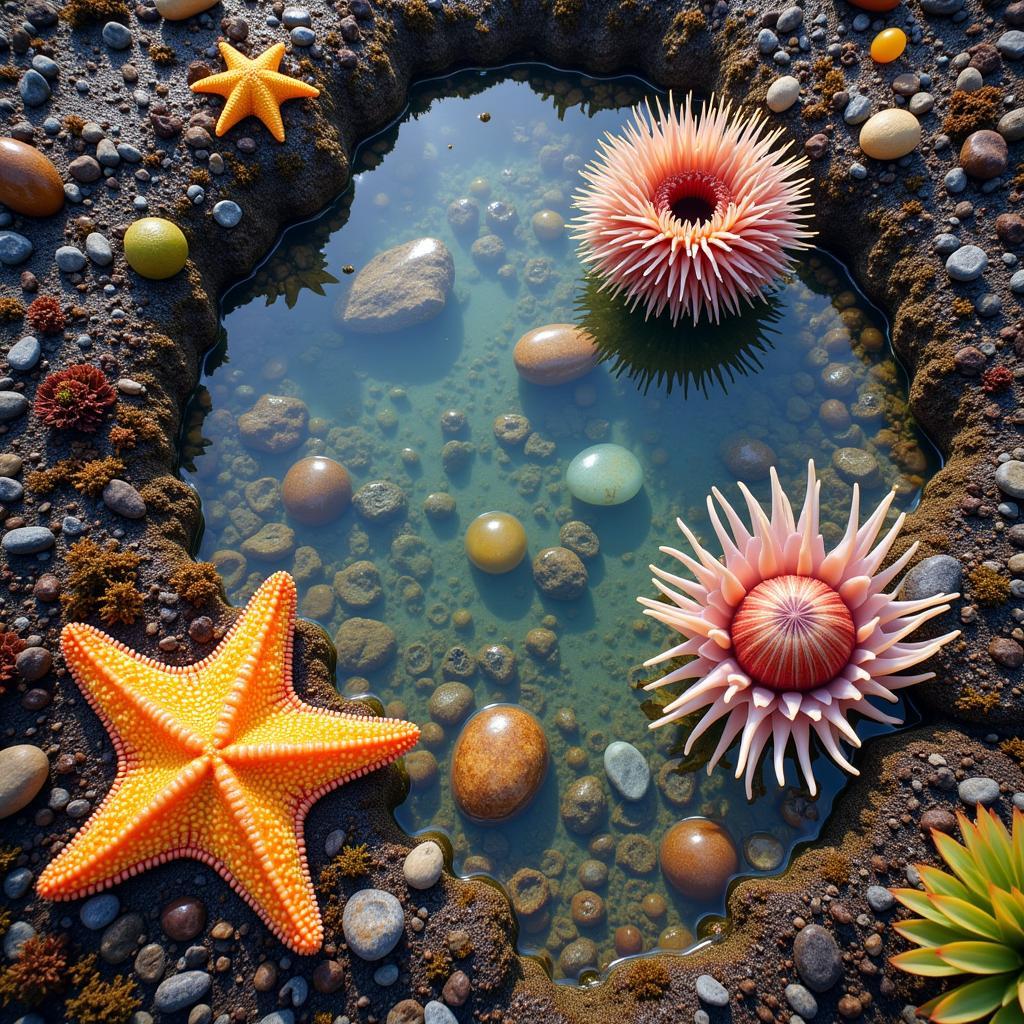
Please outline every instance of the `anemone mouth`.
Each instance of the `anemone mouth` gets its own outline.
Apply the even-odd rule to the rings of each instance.
[[[690,170],[678,173],[662,181],[655,192],[652,202],[658,214],[668,213],[682,224],[704,225],[710,222],[716,214],[723,214],[733,200],[732,192],[721,178],[706,172]]]
[[[730,632],[736,659],[755,684],[777,691],[808,691],[824,685],[836,678],[849,662],[854,650],[856,629],[849,609],[837,591],[816,577],[784,575],[760,582],[743,598],[734,616]]]

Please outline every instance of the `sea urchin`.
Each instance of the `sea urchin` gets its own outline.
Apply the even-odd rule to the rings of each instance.
[[[34,406],[35,412],[49,426],[59,429],[72,429],[89,433],[95,432],[102,423],[107,409],[115,403],[117,396],[113,387],[99,368],[86,364],[74,364],[62,370],[51,373],[41,382],[37,390]]]
[[[765,120],[760,113],[745,119],[732,117],[730,105],[705,104],[695,116],[690,95],[678,110],[669,95],[667,112],[656,99],[657,118],[648,104],[634,108],[634,120],[620,136],[608,135],[595,159],[582,173],[587,184],[573,199],[580,213],[574,224],[582,261],[593,268],[610,288],[656,316],[667,308],[674,324],[684,312],[698,323],[704,310],[717,323],[723,310],[736,314],[743,299],[750,303],[789,266],[788,250],[804,248],[812,232],[806,228],[809,180],[792,177],[808,165],[805,157],[785,156],[788,146],[774,148],[782,130],[764,133]]]
[[[903,525],[902,513],[878,544],[874,545],[895,493],[889,493],[863,525],[859,524],[859,489],[854,485],[849,522],[842,540],[828,553],[819,529],[820,485],[809,462],[806,497],[798,522],[773,467],[771,518],[743,484],[739,484],[751,518],[751,532],[716,488],[712,490],[730,527],[726,529],[710,496],[706,499],[710,521],[725,553],[721,560],[707,551],[681,519],[677,522],[697,558],[665,546],[659,550],[678,559],[695,578],[683,578],[652,565],[655,586],[668,601],[639,597],[646,613],[682,634],[686,640],[645,663],[649,666],[684,657],[687,663],[646,686],[650,689],[685,680],[697,681],[666,706],[653,728],[708,708],[687,739],[686,752],[712,724],[724,718],[724,730],[708,765],[709,773],[733,741],[740,736],[736,778],[744,774],[748,798],[762,750],[772,740],[776,778],[784,786],[784,757],[791,738],[812,795],[817,789],[811,766],[811,734],[815,734],[828,754],[849,773],[858,774],[839,748],[842,741],[859,748],[860,742],[847,717],[852,710],[881,723],[899,723],[872,705],[871,696],[895,703],[894,691],[931,678],[934,673],[898,674],[931,656],[960,632],[909,643],[904,639],[926,621],[946,611],[955,595],[941,594],[910,601],[898,600],[898,584],[890,593],[885,590],[913,558],[916,543],[882,572],[880,567]]]

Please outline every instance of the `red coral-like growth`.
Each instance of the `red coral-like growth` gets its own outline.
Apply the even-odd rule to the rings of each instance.
[[[995,394],[1005,391],[1011,386],[1013,379],[1013,374],[1007,366],[999,365],[986,370],[982,376],[981,383],[983,391],[987,394]]]
[[[10,631],[2,631],[0,635],[0,693],[5,692],[6,684],[12,681],[15,677],[16,661],[17,656],[26,646],[25,641],[15,633]]]
[[[43,334],[58,333],[64,329],[67,319],[58,300],[50,296],[40,296],[29,305],[26,316],[33,330]]]
[[[100,369],[86,364],[75,364],[63,370],[52,373],[43,380],[37,390],[34,406],[35,411],[48,426],[60,429],[73,429],[85,432],[94,432],[102,422],[105,411],[116,401],[116,392]]]

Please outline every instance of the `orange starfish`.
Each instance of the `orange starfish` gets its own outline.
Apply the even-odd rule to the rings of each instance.
[[[389,763],[416,744],[419,728],[404,721],[338,713],[306,704],[295,694],[292,683],[292,655],[296,600],[295,583],[287,573],[276,573],[260,587],[223,641],[206,659],[187,667],[166,666],[133,651],[88,624],[68,624],[62,634],[62,652],[77,684],[106,727],[118,755],[118,774],[106,798],[82,829],[38,877],[37,890],[46,899],[82,898],[172,858],[193,857],[215,869],[255,910],[281,941],[298,953],[314,954],[323,942],[323,927],[306,861],[302,825],[309,806],[331,789]]]
[[[248,116],[257,116],[280,143],[286,139],[280,109],[281,104],[289,99],[318,96],[320,90],[298,79],[282,74],[277,70],[285,51],[285,44],[278,43],[251,60],[222,40],[218,45],[228,70],[202,79],[190,85],[193,92],[210,93],[225,96],[226,102],[216,126],[217,137],[222,136],[233,126]]]

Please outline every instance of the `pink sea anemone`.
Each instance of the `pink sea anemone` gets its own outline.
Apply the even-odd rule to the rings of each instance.
[[[811,766],[811,736],[816,735],[825,751],[845,770],[856,775],[839,744],[861,745],[847,715],[852,711],[879,722],[899,725],[899,720],[881,712],[867,698],[897,701],[894,691],[930,679],[935,673],[898,674],[928,658],[960,633],[909,643],[905,638],[926,621],[946,611],[956,595],[942,594],[917,600],[898,600],[899,585],[885,590],[913,558],[916,543],[884,571],[878,571],[903,525],[902,513],[880,541],[875,543],[895,493],[890,493],[860,526],[858,487],[854,486],[848,526],[840,542],[828,553],[819,530],[820,486],[810,462],[805,499],[798,523],[773,467],[771,518],[743,484],[739,484],[750,515],[751,532],[718,490],[712,489],[730,529],[725,529],[710,495],[707,500],[709,519],[723,549],[723,560],[710,554],[681,520],[677,523],[697,558],[667,546],[659,549],[682,563],[695,579],[685,578],[653,566],[655,587],[671,602],[640,597],[646,613],[682,634],[686,640],[647,662],[648,667],[683,657],[686,663],[646,686],[648,690],[685,680],[697,681],[666,706],[653,728],[708,708],[687,739],[685,753],[710,726],[724,718],[724,730],[708,765],[709,773],[738,735],[737,779],[744,774],[748,798],[762,750],[771,739],[777,783],[784,786],[784,757],[791,738],[812,795],[817,789]]]
[[[764,133],[765,121],[760,113],[748,118],[732,118],[730,105],[705,104],[695,117],[690,95],[682,108],[675,108],[670,93],[667,113],[656,99],[657,118],[647,103],[634,109],[635,124],[628,124],[621,136],[607,135],[595,160],[582,172],[587,184],[573,199],[580,213],[574,224],[582,258],[612,290],[657,316],[667,307],[674,324],[685,311],[698,323],[704,310],[717,323],[723,309],[736,314],[743,299],[749,304],[790,265],[787,250],[806,248],[809,180],[793,176],[808,165],[805,157],[784,157],[789,145],[774,148],[782,130]]]

